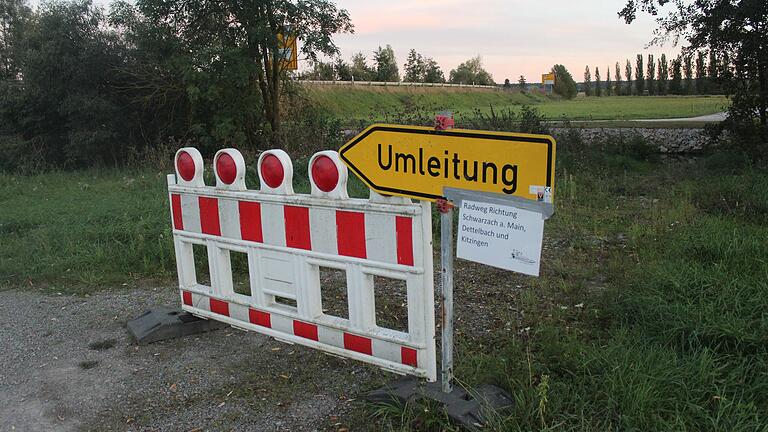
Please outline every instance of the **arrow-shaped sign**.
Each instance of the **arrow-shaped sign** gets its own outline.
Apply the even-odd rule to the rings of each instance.
[[[438,131],[427,127],[376,124],[369,127],[340,148],[340,156],[343,162],[372,189],[382,194],[406,196],[419,199],[434,200],[443,198],[443,187],[500,193],[535,200],[552,202],[556,143],[551,136],[514,133],[455,129]]]

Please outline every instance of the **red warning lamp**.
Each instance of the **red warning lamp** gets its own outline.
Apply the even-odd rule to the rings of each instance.
[[[322,155],[316,158],[312,165],[311,172],[312,178],[315,184],[321,191],[326,192],[332,191],[337,187],[339,180],[339,172],[337,167],[333,160],[327,156]]]
[[[235,181],[237,173],[237,167],[235,162],[233,158],[227,153],[221,153],[216,161],[216,172],[220,180],[226,184],[231,185]]]
[[[285,174],[283,166],[279,158],[271,153],[263,158],[261,165],[261,175],[266,184],[272,189],[279,187],[283,182]]]
[[[176,167],[178,172],[182,179],[186,181],[190,181],[194,178],[196,171],[195,163],[191,155],[185,151],[179,152],[176,162]]]

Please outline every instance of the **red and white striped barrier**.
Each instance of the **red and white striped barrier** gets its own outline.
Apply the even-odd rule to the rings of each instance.
[[[196,148],[179,149],[175,158],[176,174],[168,176],[175,249],[183,309],[199,316],[225,322],[233,326],[377,365],[391,371],[423,377],[431,381],[436,379],[433,273],[430,203],[415,204],[405,198],[381,196],[372,191],[370,199],[350,199],[347,194],[347,169],[334,151],[319,152],[309,160],[311,195],[295,194],[292,186],[293,168],[291,158],[281,150],[269,150],[260,155],[257,166],[261,186],[259,190],[247,190],[245,183],[245,161],[236,149],[223,149],[215,155],[213,164],[217,186],[205,186],[203,179],[204,162]],[[404,281],[407,289],[408,328],[405,332],[379,326],[376,321],[374,276]],[[320,268],[345,270],[349,318],[328,315],[323,312]],[[248,257],[250,296],[234,292],[230,252],[246,253]],[[200,285],[196,277],[193,244],[206,245],[212,286]],[[280,303],[277,299],[295,300],[295,307]]]

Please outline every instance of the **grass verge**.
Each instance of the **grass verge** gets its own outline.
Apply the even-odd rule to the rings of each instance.
[[[171,234],[170,215],[165,175],[172,170],[91,170],[77,172],[54,172],[31,176],[0,174],[0,273],[0,287],[37,287],[64,292],[85,293],[107,287],[132,286],[150,281],[169,283],[176,279],[175,259]],[[308,193],[310,189],[307,172],[307,159],[294,161],[294,185],[297,192]],[[367,188],[357,178],[349,178],[349,193],[355,197],[367,197]],[[249,161],[249,169],[246,181],[250,188],[259,188],[254,161]],[[208,169],[206,183],[210,185],[216,183]]]
[[[475,339],[458,332],[456,376],[467,387],[489,382],[510,390],[518,404],[510,413],[493,413],[492,430],[509,431],[551,430],[582,431],[624,430],[763,431],[768,423],[768,240],[768,175],[764,168],[749,166],[739,156],[717,155],[702,160],[662,161],[623,145],[595,150],[558,151],[558,210],[547,226],[543,275],[521,291],[514,307],[519,310],[520,324],[512,329],[501,328]],[[371,408],[395,430],[450,430],[451,426],[427,407]]]
[[[7,286],[50,286],[76,289],[105,285],[131,284],[136,278],[167,277],[175,270],[173,246],[170,238],[169,215],[164,175],[157,173],[145,173],[91,170],[77,173],[50,173],[34,176],[0,175],[0,207],[4,208],[0,223],[0,284]]]

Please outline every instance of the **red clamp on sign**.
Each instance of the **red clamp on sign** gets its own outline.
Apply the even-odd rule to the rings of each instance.
[[[436,205],[440,213],[446,213],[450,211],[450,210],[454,208],[454,206],[450,201],[443,199],[437,199],[436,201]]]
[[[440,114],[435,117],[435,130],[443,130],[452,129],[455,123],[452,115]]]

